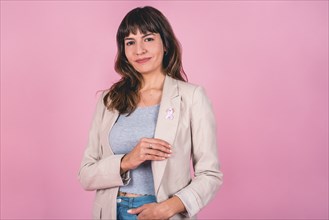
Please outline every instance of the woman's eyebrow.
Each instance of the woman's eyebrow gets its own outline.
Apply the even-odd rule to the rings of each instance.
[[[142,36],[142,38],[144,38],[151,35],[155,36],[155,34],[153,33],[148,33]],[[135,38],[127,37],[125,38],[123,39],[125,40],[135,40]]]
[[[127,40],[134,40],[134,38],[129,38],[127,37],[123,39],[126,41]]]
[[[151,35],[155,36],[155,34],[153,33],[148,33],[142,36],[142,38],[144,38]]]

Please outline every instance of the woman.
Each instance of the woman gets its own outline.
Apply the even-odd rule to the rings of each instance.
[[[86,190],[97,190],[94,203],[93,214],[93,219],[146,219],[193,218],[214,196],[216,191],[222,183],[222,174],[219,170],[217,155],[215,120],[211,105],[202,87],[187,83],[181,62],[181,50],[169,23],[160,11],[151,7],[135,8],[125,16],[118,29],[117,36],[118,51],[115,66],[116,71],[123,77],[108,90],[104,91],[98,102],[91,129],[88,143],[79,172],[79,178],[82,185]],[[191,158],[194,170],[194,179],[190,175],[190,164]]]

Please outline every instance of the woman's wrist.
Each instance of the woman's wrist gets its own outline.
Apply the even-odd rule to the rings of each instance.
[[[161,208],[168,218],[172,217],[173,216],[178,213],[180,213],[186,211],[185,207],[181,200],[176,196],[174,196],[169,199],[161,203],[160,204]]]
[[[129,169],[129,164],[128,166],[126,155],[128,154],[126,154],[121,158],[120,169],[120,174],[122,174],[128,171]]]

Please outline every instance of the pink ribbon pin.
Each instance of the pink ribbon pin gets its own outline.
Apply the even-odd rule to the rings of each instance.
[[[166,111],[166,119],[173,120],[174,117],[173,112],[174,114],[174,109],[170,107],[170,109],[169,107]]]

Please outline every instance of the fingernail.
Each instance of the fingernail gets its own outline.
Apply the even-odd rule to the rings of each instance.
[[[167,153],[167,157],[170,157],[172,155],[168,154]]]
[[[170,148],[169,152],[171,153],[172,151]]]
[[[173,146],[169,145],[170,148],[173,148],[171,147]]]
[[[129,213],[131,213],[132,212],[130,208],[129,210],[126,211]]]

